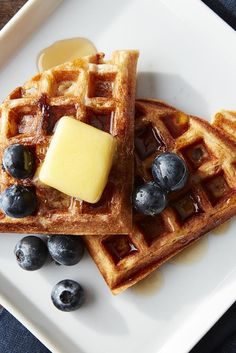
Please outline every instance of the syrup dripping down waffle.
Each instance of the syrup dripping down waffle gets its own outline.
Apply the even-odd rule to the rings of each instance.
[[[159,154],[166,151],[172,151],[183,157],[187,164],[190,172],[190,176],[187,184],[184,189],[171,195],[167,208],[159,215],[153,217],[135,213],[132,233],[117,235],[101,235],[97,237],[86,236],[85,240],[90,253],[113,294],[117,294],[141,280],[162,264],[206,233],[236,214],[236,143],[231,140],[219,129],[199,118],[185,114],[162,102],[151,100],[137,100],[136,105],[135,134],[135,180],[136,186],[152,179],[150,168],[154,158]]]
[[[137,51],[114,51],[110,60],[105,61],[102,53],[68,62],[37,75],[23,85],[12,92],[0,107],[0,159],[6,147],[16,143],[27,145],[33,151],[38,169],[36,171],[34,177],[23,180],[16,180],[2,169],[0,173],[1,192],[13,184],[21,184],[35,190],[38,201],[38,208],[35,214],[21,219],[11,218],[0,212],[0,232],[76,234],[96,234],[123,233],[131,230],[132,220],[132,209],[130,201],[133,179],[133,128],[134,102],[136,75]],[[40,165],[43,161],[57,122],[64,115],[68,115],[112,134],[117,142],[117,151],[107,186],[100,201],[96,204],[89,204],[68,196],[39,182],[38,175]]]

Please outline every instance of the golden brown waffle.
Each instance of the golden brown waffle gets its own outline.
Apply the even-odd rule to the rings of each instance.
[[[164,103],[152,100],[138,100],[136,104],[135,137],[136,181],[137,185],[151,179],[150,167],[155,156],[165,151],[174,151],[184,158],[190,170],[190,177],[187,185],[182,191],[173,193],[169,201],[168,207],[159,215],[152,217],[135,213],[134,218],[134,224],[132,233],[121,235],[105,235],[97,237],[86,236],[85,240],[89,251],[107,283],[114,294],[118,294],[142,279],[180,251],[198,239],[204,234],[236,214],[236,143],[227,138],[224,134],[207,122],[199,118],[187,115]]]
[[[231,111],[223,110],[219,112],[215,114],[215,115],[213,118],[213,125],[223,131],[228,137],[234,141],[236,141],[236,111]]]
[[[133,176],[133,128],[134,102],[136,75],[137,51],[115,51],[109,61],[105,61],[102,53],[68,62],[37,75],[20,87],[14,90],[3,103],[0,108],[1,123],[0,154],[1,160],[4,149],[11,144],[18,143],[29,146],[35,154],[38,168],[43,161],[56,123],[64,115],[74,116],[75,118],[112,134],[117,139],[117,151],[107,186],[101,199],[97,204],[89,204],[70,197],[54,189],[41,184],[38,179],[38,170],[33,178],[24,180],[17,180],[1,169],[0,179],[1,191],[11,185],[16,183],[29,186],[35,189],[38,200],[38,210],[34,215],[20,219],[12,218],[0,212],[0,232],[41,233],[55,233],[76,234],[121,233],[129,231],[132,223],[132,208],[130,204],[130,198]]]

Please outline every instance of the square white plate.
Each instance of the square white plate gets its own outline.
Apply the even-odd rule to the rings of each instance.
[[[201,240],[194,250],[188,250],[179,258],[166,264],[148,280],[116,297],[111,295],[96,267],[88,256],[72,269],[49,264],[40,271],[29,273],[20,269],[15,262],[13,253],[14,245],[21,236],[6,234],[0,236],[0,302],[5,306],[54,352],[63,353],[141,353],[160,353],[187,352],[236,299],[236,222],[232,221],[219,235],[212,233]],[[218,109],[236,109],[235,89],[233,84],[236,80],[236,47],[235,32],[198,0],[122,0],[118,1],[100,0],[66,0],[39,26],[42,21],[58,1],[54,0],[43,1],[32,0],[0,34],[0,96],[1,100],[16,86],[22,83],[36,72],[36,58],[41,49],[60,39],[79,36],[91,39],[99,49],[109,55],[114,49],[135,48],[140,50],[138,86],[137,95],[141,97],[154,97],[165,100],[186,112],[203,116],[207,119]],[[87,290],[87,304],[75,313],[61,313],[54,308],[49,298],[52,286],[64,277],[80,281]]]

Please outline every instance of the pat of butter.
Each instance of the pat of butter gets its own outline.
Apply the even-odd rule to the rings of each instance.
[[[45,157],[42,167],[39,174],[39,180],[45,184],[54,188],[70,196],[76,197],[90,203],[95,203],[99,200],[106,185],[111,167],[115,148],[115,139],[109,134],[77,120],[72,117],[64,116],[59,121]]]

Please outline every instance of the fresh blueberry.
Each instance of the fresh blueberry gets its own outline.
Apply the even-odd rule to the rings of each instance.
[[[13,144],[11,145],[5,149],[3,157],[3,166],[9,174],[18,179],[24,179],[29,177],[32,176],[34,169],[34,157],[32,153],[27,146],[26,146],[19,144]]]
[[[71,266],[77,264],[81,259],[84,253],[84,244],[82,240],[79,236],[69,236],[57,235],[53,235],[48,239],[47,246],[48,244],[48,249],[51,256],[56,262],[62,265]]]
[[[144,214],[154,216],[152,215],[158,214],[162,212],[166,206],[167,202],[165,193],[153,182],[149,182],[145,184],[138,187],[135,191],[133,195],[133,204],[135,209],[140,212]]]
[[[82,306],[85,300],[85,295],[83,287],[78,283],[72,280],[66,279],[67,280],[63,280],[56,284],[52,291],[51,296],[52,301],[56,308],[57,308],[62,311],[68,312],[73,311],[77,309]]]
[[[154,180],[159,186],[162,189],[168,192],[175,191],[182,189],[186,184],[188,177],[188,170],[186,165],[183,159],[176,154],[167,152],[160,155],[155,158],[152,167],[152,173]]]
[[[29,271],[33,271],[38,269],[42,267],[46,261],[46,260],[48,256],[48,252],[47,247],[43,240],[35,236],[27,236],[20,240],[16,245],[14,251],[14,253],[16,257],[17,262],[22,269]]]
[[[5,214],[11,217],[18,218],[22,218],[30,215],[35,212],[37,205],[37,199],[35,193],[31,190],[26,187],[19,185],[13,185],[4,190],[0,197],[1,207]]]

